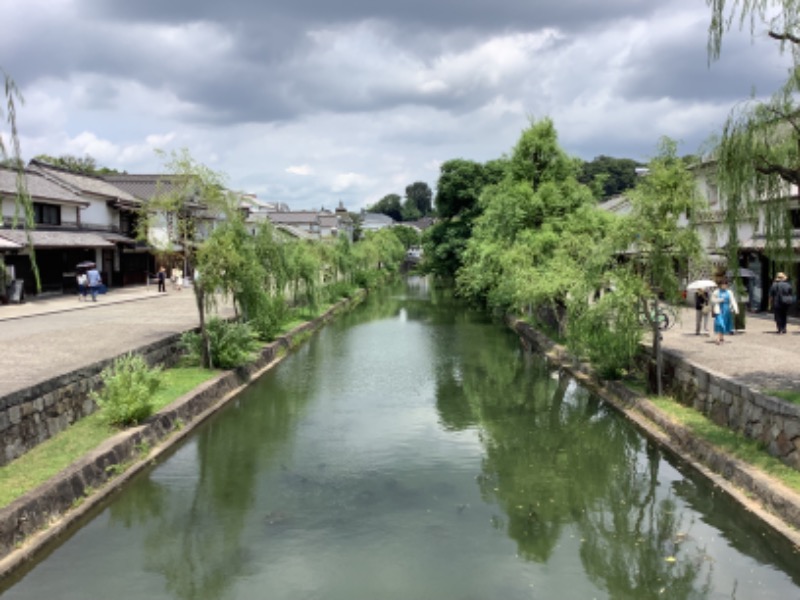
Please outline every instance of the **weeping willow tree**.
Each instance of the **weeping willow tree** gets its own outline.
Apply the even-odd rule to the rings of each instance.
[[[17,103],[23,104],[24,100],[13,79],[0,68],[4,81],[5,111],[0,105],[0,119],[5,119],[9,129],[7,144],[0,130],[0,161],[16,170],[16,183],[15,206],[12,224],[15,228],[21,223],[26,233],[29,254],[37,291],[41,290],[40,276],[36,260],[31,233],[35,226],[33,204],[27,189],[25,174],[16,119],[16,112]],[[6,273],[0,272],[4,279]]]
[[[766,30],[768,36],[776,41],[780,52],[790,54],[791,64],[786,82],[770,98],[763,100],[754,98],[733,109],[726,122],[716,152],[718,185],[726,204],[727,225],[729,230],[729,264],[735,264],[739,241],[737,237],[738,225],[743,222],[755,222],[761,215],[766,239],[765,254],[782,266],[793,261],[791,208],[796,208],[796,186],[800,186],[800,106],[797,101],[800,90],[800,2],[794,0],[708,0],[712,13],[708,42],[709,57],[713,60],[719,58],[724,37],[731,27],[749,27],[752,37]]]

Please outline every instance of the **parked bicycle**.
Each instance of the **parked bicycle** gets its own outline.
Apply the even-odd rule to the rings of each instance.
[[[657,316],[649,306],[647,310],[642,309],[639,313],[639,321],[643,327],[650,327],[653,320],[657,321],[659,330],[664,331],[674,326],[678,318],[676,310],[672,306],[665,304],[659,304],[657,310],[658,312]]]

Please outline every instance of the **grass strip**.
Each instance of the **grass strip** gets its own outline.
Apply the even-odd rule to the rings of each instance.
[[[0,467],[0,506],[6,506],[22,495],[34,489],[96,447],[106,439],[116,434],[119,430],[108,425],[103,418],[101,410],[82,419],[50,439],[40,444],[22,456],[8,464]],[[153,398],[155,413],[176,399],[217,375],[218,371],[207,370],[193,367],[180,367],[162,371],[162,385]]]
[[[800,391],[792,390],[767,390],[764,392],[768,395],[776,397],[795,404],[800,404]]]
[[[749,464],[780,481],[795,491],[800,492],[800,473],[768,454],[761,444],[742,435],[717,425],[695,410],[680,404],[672,398],[651,398],[649,400],[676,422],[687,427],[693,434],[729,454]]]

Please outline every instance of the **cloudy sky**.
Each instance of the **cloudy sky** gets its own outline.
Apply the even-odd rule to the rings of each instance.
[[[681,141],[680,152],[694,152],[719,129],[731,107],[756,93],[769,93],[782,82],[789,64],[763,32],[726,37],[722,60],[708,65],[706,49],[709,10],[704,0],[201,0],[0,0],[0,66],[15,80],[25,99],[18,116],[24,155],[92,155],[100,164],[134,173],[158,172],[162,163],[154,150],[187,148],[197,160],[226,175],[229,187],[255,193],[264,200],[285,202],[293,209],[338,205],[357,210],[418,180],[435,187],[441,162],[457,157],[484,162],[509,152],[531,118],[552,117],[566,152],[587,160],[601,154],[647,160],[664,134]]]

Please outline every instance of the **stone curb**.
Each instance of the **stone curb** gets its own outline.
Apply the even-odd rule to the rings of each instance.
[[[525,322],[509,318],[508,324],[520,337],[527,348],[541,351],[553,363],[571,373],[631,420],[646,436],[671,452],[711,481],[742,506],[800,549],[800,494],[745,462],[729,455],[704,440],[695,437],[689,429],[673,421],[643,396],[618,382],[601,380],[587,364],[580,362],[562,346],[554,342]]]
[[[352,299],[341,300],[318,318],[301,325],[262,348],[260,356],[247,365],[223,373],[181,397],[154,415],[143,425],[118,433],[43,484],[0,510],[0,580],[5,579],[41,554],[51,543],[71,532],[78,521],[124,486],[131,478],[188,435],[200,424],[244,390],[250,382],[280,362],[285,354],[303,335],[319,329],[341,311],[361,301],[366,294],[362,293]]]

